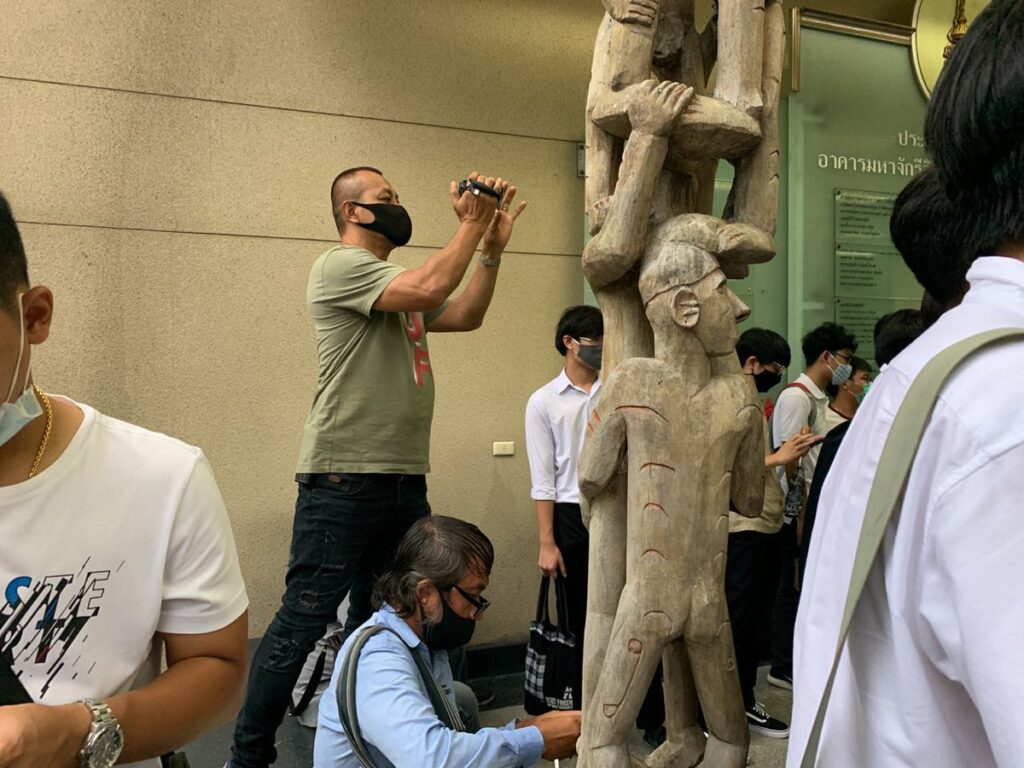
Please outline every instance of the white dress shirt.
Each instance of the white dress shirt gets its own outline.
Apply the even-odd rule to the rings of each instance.
[[[779,395],[772,415],[771,426],[772,445],[776,450],[785,442],[799,434],[804,426],[809,426],[813,435],[825,435],[830,428],[827,417],[829,402],[828,397],[806,373],[801,373],[794,383],[783,390]],[[819,443],[811,448],[800,461],[804,473],[805,491],[809,490],[821,447]],[[789,489],[784,467],[778,467],[777,472],[784,491]]]
[[[946,383],[921,441],[900,508],[893,517],[852,622],[825,720],[817,765],[829,768],[1024,766],[1024,666],[1020,660],[1024,635],[1024,597],[1020,588],[1024,567],[1024,410],[1020,402],[1024,386],[1024,343],[1014,343],[975,354]],[[881,372],[851,426],[823,489],[797,619],[794,660],[795,694],[788,766],[798,768],[830,668],[866,505],[879,459],[896,413],[915,377],[938,352],[967,337],[999,327],[1024,327],[1024,262],[1000,256],[977,259],[968,273],[970,289],[962,305],[948,313]]]
[[[548,500],[558,503],[579,503],[578,473],[577,468],[586,425],[600,387],[600,381],[595,381],[589,393],[571,383],[564,369],[557,377],[533,393],[527,403],[525,421],[526,442],[532,482],[531,499]]]

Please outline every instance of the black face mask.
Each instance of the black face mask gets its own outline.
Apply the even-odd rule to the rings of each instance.
[[[756,388],[759,393],[766,393],[772,388],[781,382],[782,378],[782,374],[765,369],[761,373],[753,374]]]
[[[431,651],[443,650],[448,651],[468,644],[475,630],[476,624],[475,620],[462,617],[451,608],[446,599],[442,596],[443,615],[439,623],[424,625],[423,632],[424,642]]]
[[[394,246],[399,247],[406,245],[412,237],[412,221],[406,209],[402,205],[383,203],[365,204],[354,201],[354,204],[369,211],[374,214],[375,219],[372,223],[366,224],[358,222],[359,226],[382,235],[390,241]]]
[[[603,349],[603,345],[586,345],[578,344],[577,354],[579,358],[584,364],[593,369],[599,371],[602,365]]]

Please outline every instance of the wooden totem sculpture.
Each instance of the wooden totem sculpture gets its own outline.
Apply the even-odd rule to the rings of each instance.
[[[726,285],[772,257],[778,188],[777,112],[785,36],[781,3],[776,0],[718,0],[706,30],[696,31],[693,0],[605,0],[606,12],[597,36],[587,110],[587,207],[592,237],[583,254],[584,272],[598,298],[605,318],[604,389],[588,429],[580,465],[582,500],[591,535],[590,581],[585,655],[583,732],[579,746],[579,768],[626,768],[630,760],[624,742],[660,658],[664,661],[668,741],[649,758],[649,766],[744,766],[749,740],[734,659],[723,585],[730,507],[753,517],[761,512],[764,441],[757,400],[735,357],[736,323],[749,312]],[[735,178],[723,219],[711,216],[715,169],[720,158],[734,163]],[[696,720],[698,698],[709,728],[707,741]],[[705,90],[717,57],[716,85],[711,96]]]

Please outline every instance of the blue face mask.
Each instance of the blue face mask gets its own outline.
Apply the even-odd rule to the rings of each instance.
[[[849,363],[840,363],[834,368],[828,366],[832,374],[832,378],[831,382],[833,386],[839,386],[847,381],[853,373],[853,366]],[[828,354],[838,362],[840,361],[837,357],[831,353]]]
[[[0,406],[0,445],[4,444],[28,424],[44,412],[32,388],[29,384],[30,370],[26,371],[21,395],[11,403],[11,399],[17,390],[18,382],[18,375],[25,348],[25,327],[23,317],[23,295],[19,295],[18,299],[20,330],[19,351],[10,388],[5,401]]]
[[[854,396],[859,406],[863,402],[872,386],[870,382],[864,384],[861,391]]]

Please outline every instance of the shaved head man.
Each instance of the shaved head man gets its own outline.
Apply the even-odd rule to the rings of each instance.
[[[296,475],[298,490],[288,571],[283,601],[252,662],[246,701],[236,724],[230,767],[263,768],[276,760],[275,737],[303,663],[347,596],[350,604],[343,634],[348,635],[370,617],[373,580],[390,566],[399,542],[413,523],[431,513],[425,488],[435,388],[427,340],[429,332],[468,332],[481,326],[494,292],[502,255],[525,203],[512,208],[517,189],[501,178],[469,174],[470,188],[461,194],[454,180],[447,191],[458,222],[452,240],[414,269],[388,263],[391,253],[411,240],[414,226],[394,184],[376,168],[360,165],[337,174],[331,186],[331,207],[340,241],[312,263],[305,300],[315,329],[319,364],[317,387],[304,429]],[[453,298],[479,246],[481,256],[466,289]]]

